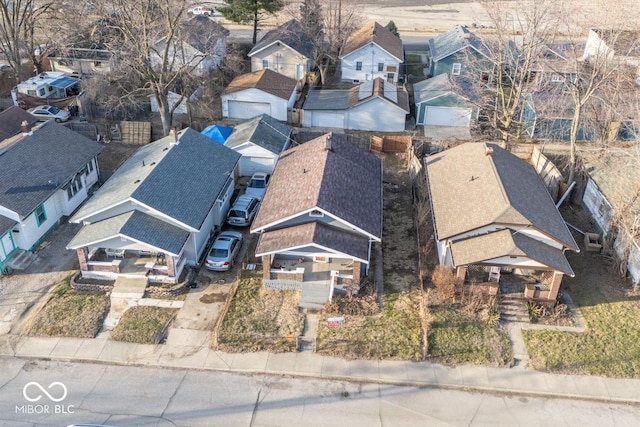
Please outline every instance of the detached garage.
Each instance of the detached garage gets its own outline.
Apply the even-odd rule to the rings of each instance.
[[[416,125],[456,127],[464,127],[469,128],[472,120],[475,121],[478,115],[478,108],[470,101],[462,96],[455,93],[454,88],[447,74],[441,74],[432,78],[425,80],[414,85],[414,94],[416,106]]]
[[[238,176],[250,176],[257,172],[272,173],[281,152],[287,149],[291,140],[291,128],[268,115],[264,114],[237,125],[232,133],[225,142],[226,146],[242,155],[238,164]]]
[[[268,69],[242,75],[235,78],[225,90],[221,97],[222,103],[222,114],[225,118],[248,119],[264,114],[268,115],[280,121],[286,122],[288,109],[293,107],[297,94],[295,80]]]

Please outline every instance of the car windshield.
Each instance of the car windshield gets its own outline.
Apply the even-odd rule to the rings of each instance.
[[[212,248],[209,255],[212,257],[217,258],[226,258],[228,255],[228,250],[226,249],[222,249]]]
[[[245,216],[245,212],[241,210],[231,210],[230,213],[230,217],[243,217]]]
[[[52,106],[48,108],[49,112],[52,114],[56,114],[60,112],[60,110],[56,107]]]
[[[249,187],[256,188],[265,188],[265,181],[261,179],[251,179],[248,185]]]

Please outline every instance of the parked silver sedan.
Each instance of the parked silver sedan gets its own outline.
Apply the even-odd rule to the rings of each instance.
[[[232,267],[235,259],[239,252],[242,245],[243,239],[242,233],[234,231],[222,231],[216,238],[205,261],[205,267],[210,270],[217,271],[227,271]]]

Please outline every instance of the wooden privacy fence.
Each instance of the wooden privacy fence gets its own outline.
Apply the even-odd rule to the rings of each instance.
[[[135,145],[143,145],[148,144],[151,140],[151,122],[121,121],[110,126],[110,140]]]
[[[404,135],[396,135],[394,136],[387,136],[383,137],[375,136],[371,136],[370,141],[370,148],[372,152],[399,153],[406,152],[411,145],[411,137]]]

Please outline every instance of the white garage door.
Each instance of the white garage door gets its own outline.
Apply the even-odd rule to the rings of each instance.
[[[246,156],[242,156],[239,163],[239,176],[252,176],[256,172],[272,173],[275,165],[275,159],[271,158],[266,158]]]
[[[316,127],[325,127],[344,128],[344,113],[340,112],[328,111],[313,111],[312,114],[311,126]]]
[[[228,101],[228,107],[229,117],[233,118],[248,119],[255,117],[261,114],[271,114],[271,107],[269,103],[250,102],[240,101]]]
[[[471,109],[457,108],[431,107],[427,107],[425,114],[425,125],[440,126],[463,127],[468,127],[471,116]]]

